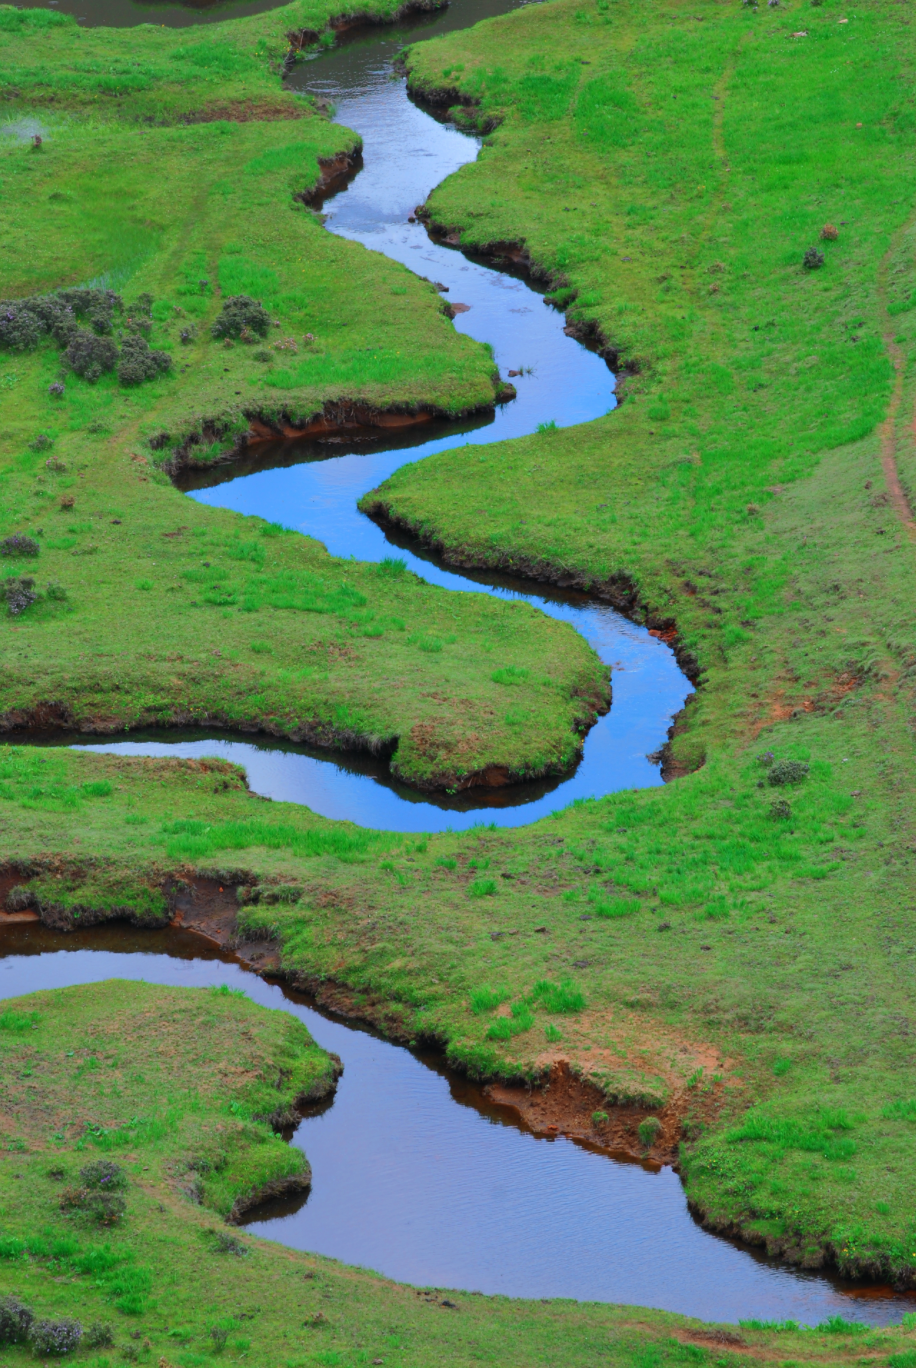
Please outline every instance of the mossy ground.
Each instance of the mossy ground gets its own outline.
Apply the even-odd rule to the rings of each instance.
[[[0,9],[0,61],[13,128],[38,113],[44,129],[42,147],[2,138],[4,244],[0,296],[16,298],[93,280],[122,291],[128,307],[144,293],[152,296],[150,344],[174,357],[170,373],[128,388],[111,373],[92,383],[66,371],[56,344],[0,355],[0,532],[32,534],[40,557],[4,561],[6,574],[35,576],[40,594],[56,581],[59,593],[0,626],[6,641],[0,710],[13,725],[43,720],[108,732],[146,723],[206,721],[394,752],[396,772],[422,787],[454,786],[493,764],[516,776],[563,771],[579,753],[578,734],[607,703],[606,672],[574,631],[526,608],[430,589],[395,561],[379,568],[331,558],[318,543],[234,514],[198,506],[175,491],[163,469],[184,449],[198,465],[227,449],[252,419],[303,424],[329,400],[345,409],[457,412],[494,403],[493,366],[487,351],[454,331],[433,288],[393,262],[327,233],[295,195],[315,184],[320,163],[359,141],[282,88],[270,54],[281,25],[301,29],[306,7],[294,5],[267,15],[208,28],[206,39],[165,29],[85,30],[53,11]],[[243,293],[262,300],[274,320],[266,339],[220,342],[210,334],[223,300]],[[267,90],[277,107],[242,114],[228,106],[245,92],[257,101]],[[492,678],[509,665],[519,673],[511,691]],[[228,104],[217,119],[208,102],[217,96]],[[318,4],[311,18],[321,28],[327,13]]]
[[[0,1059],[4,1077],[0,1291],[17,1295],[39,1316],[78,1319],[84,1327],[109,1327],[111,1344],[79,1349],[72,1360],[101,1368],[130,1363],[185,1368],[230,1361],[265,1368],[354,1367],[381,1359],[390,1368],[422,1368],[437,1364],[578,1365],[712,1365],[735,1368],[767,1358],[806,1364],[909,1363],[915,1334],[911,1328],[871,1331],[829,1326],[819,1331],[747,1327],[722,1338],[689,1318],[638,1309],[558,1301],[532,1302],[403,1287],[372,1273],[229,1230],[218,1214],[234,1194],[275,1171],[282,1151],[291,1169],[306,1162],[256,1118],[279,1101],[283,1105],[328,1074],[328,1061],[295,1018],[256,1007],[237,993],[110,982],[42,993],[0,1003]],[[79,1170],[100,1157],[118,1163],[127,1178],[125,1214],[116,1223],[99,1228],[88,1216],[60,1210],[62,1190],[79,1182]],[[3,1345],[6,1368],[37,1362],[25,1345]]]

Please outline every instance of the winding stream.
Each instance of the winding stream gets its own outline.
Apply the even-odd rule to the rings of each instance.
[[[564,317],[526,282],[431,241],[422,225],[407,219],[440,181],[479,154],[479,140],[437,121],[408,99],[405,80],[391,66],[408,33],[427,36],[462,27],[515,7],[506,0],[462,0],[448,10],[414,19],[409,26],[358,33],[332,52],[295,67],[289,84],[332,101],[339,122],[361,133],[365,168],[324,206],[328,230],[379,251],[449,288],[448,300],[471,306],[457,317],[455,327],[492,346],[501,375],[525,365],[533,372],[516,378],[517,399],[476,420],[441,426],[426,440],[398,446],[360,443],[355,448],[300,442],[276,443],[242,467],[223,467],[182,481],[182,487],[201,502],[260,516],[318,538],[333,554],[376,562],[395,552],[424,579],[452,590],[524,599],[549,615],[573,624],[613,672],[613,708],[590,730],[579,766],[565,778],[448,795],[423,795],[392,779],[387,765],[367,757],[210,732],[159,732],[121,742],[84,741],[87,749],[125,754],[189,756],[216,754],[246,766],[252,789],[271,798],[296,801],[329,818],[346,818],[376,829],[429,832],[467,827],[481,820],[507,826],[531,822],[576,799],[661,783],[658,764],[646,758],[663,745],[672,718],[692,690],[668,646],[603,603],[492,574],[468,575],[450,570],[402,538],[391,538],[357,509],[357,500],[405,463],[469,441],[490,443],[531,433],[544,421],[566,427],[602,416],[615,405],[614,377],[604,360],[564,333]],[[595,494],[595,502],[614,500],[611,486]]]
[[[689,1215],[681,1183],[673,1171],[613,1159],[567,1140],[533,1136],[507,1111],[488,1102],[481,1088],[447,1071],[435,1053],[413,1052],[316,1010],[304,995],[261,979],[190,933],[110,927],[69,934],[52,933],[33,924],[8,928],[0,975],[0,999],[32,991],[117,977],[184,986],[227,984],[242,988],[258,1004],[291,1012],[303,1021],[320,1045],[339,1054],[346,1067],[333,1102],[302,1121],[292,1142],[303,1147],[313,1167],[313,1188],[308,1198],[261,1208],[246,1223],[251,1232],[372,1269],[403,1281],[508,1295],[622,1302],[678,1311],[710,1320],[791,1319],[814,1325],[834,1314],[875,1324],[894,1322],[916,1302],[887,1288],[859,1288],[781,1266],[702,1230]]]
[[[536,1137],[473,1084],[449,1073],[435,1055],[409,1051],[316,1010],[302,995],[258,977],[190,933],[109,927],[63,936],[31,924],[6,927],[0,969],[0,997],[114,977],[190,986],[226,983],[243,988],[255,1002],[297,1014],[320,1044],[341,1054],[346,1070],[333,1103],[303,1120],[293,1140],[307,1150],[315,1180],[308,1199],[261,1209],[248,1224],[253,1231],[409,1281],[510,1295],[627,1302],[679,1311],[711,1320],[792,1318],[811,1325],[835,1314],[876,1324],[897,1320],[914,1302],[885,1288],[855,1287],[783,1267],[702,1230],[692,1219],[674,1171],[615,1160],[564,1139]],[[518,398],[479,425],[457,424],[407,448],[370,447],[328,456],[325,449],[292,444],[265,454],[258,469],[220,471],[189,491],[197,499],[275,520],[319,538],[333,553],[375,560],[397,550],[422,577],[454,590],[524,597],[551,615],[572,622],[614,672],[614,707],[591,731],[577,771],[563,780],[432,800],[392,781],[386,767],[364,757],[216,734],[152,735],[86,749],[157,755],[220,754],[244,764],[254,790],[373,827],[429,831],[483,821],[525,823],[579,797],[662,782],[649,759],[690,689],[669,648],[603,604],[500,577],[460,575],[382,531],[356,509],[357,499],[403,464],[465,440],[496,441],[530,432],[544,420],[566,426],[600,416],[614,405],[613,378],[603,361],[563,333],[563,319],[528,285],[431,241],[407,216],[445,176],[477,155],[478,141],[433,120],[409,101],[391,63],[409,27],[355,36],[329,55],[295,69],[290,83],[333,99],[339,119],[364,137],[365,170],[326,206],[327,226],[450,286],[449,299],[471,305],[455,325],[492,345],[501,371],[531,365],[535,374],[518,378]],[[63,0],[63,6],[92,23],[192,22],[265,8],[264,3],[193,12],[128,0]],[[409,32],[442,33],[515,7],[506,0],[458,0],[453,9],[410,23]]]

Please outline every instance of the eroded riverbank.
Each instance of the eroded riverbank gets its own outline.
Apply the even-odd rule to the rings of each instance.
[[[784,1268],[701,1229],[690,1217],[681,1185],[672,1169],[622,1162],[570,1141],[534,1133],[486,1096],[484,1089],[447,1071],[435,1052],[409,1050],[319,1011],[298,991],[246,972],[237,960],[186,931],[143,932],[119,926],[63,935],[20,924],[5,931],[0,986],[2,996],[113,977],[186,985],[226,984],[244,989],[255,1002],[291,1012],[305,1022],[318,1044],[340,1056],[345,1069],[333,1101],[303,1120],[292,1142],[305,1148],[312,1168],[312,1189],[306,1200],[250,1213],[245,1222],[251,1232],[368,1267],[409,1282],[529,1297],[566,1297],[663,1307],[712,1320],[791,1319],[814,1325],[835,1314],[870,1324],[892,1323],[915,1304],[887,1288],[850,1285]]]

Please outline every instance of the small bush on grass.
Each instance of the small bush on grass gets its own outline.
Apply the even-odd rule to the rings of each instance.
[[[476,879],[468,887],[469,896],[477,898],[488,896],[494,896],[497,891],[496,881],[492,879]]]
[[[65,359],[68,366],[78,375],[90,382],[98,380],[102,374],[113,371],[118,361],[118,352],[116,344],[109,338],[98,335],[85,329],[76,329],[66,348]]]
[[[821,268],[825,262],[824,254],[814,247],[810,247],[806,251],[803,258],[803,268],[809,271]]]
[[[67,1187],[61,1195],[60,1206],[62,1210],[80,1214],[100,1225],[112,1226],[120,1221],[126,1209],[126,1202],[120,1192],[127,1186],[127,1178],[120,1166],[111,1161],[99,1160],[84,1167],[80,1172],[81,1187]]]
[[[228,1330],[220,1326],[215,1326],[210,1329],[209,1334],[214,1353],[220,1353],[225,1349],[228,1338]]]
[[[61,1356],[75,1351],[79,1346],[83,1336],[82,1326],[79,1321],[68,1319],[53,1320],[49,1319],[34,1320],[28,1332],[29,1342],[34,1352],[41,1356],[46,1355]]]
[[[115,1341],[111,1325],[106,1322],[95,1322],[84,1332],[83,1343],[89,1348],[104,1348],[111,1347]]]
[[[9,1295],[0,1298],[0,1343],[7,1344],[19,1343],[25,1340],[33,1321],[33,1313],[17,1296]]]
[[[211,331],[214,338],[241,338],[243,330],[258,337],[265,337],[270,328],[270,316],[260,303],[245,295],[237,295],[227,299],[224,303],[220,314],[212,326]]]
[[[809,767],[807,763],[791,760],[777,760],[769,768],[767,778],[769,785],[778,786],[798,783],[805,779],[809,772]]]
[[[164,351],[151,349],[143,336],[133,335],[125,338],[122,347],[118,368],[118,379],[122,385],[136,385],[166,372],[171,368],[172,360],[170,355]]]
[[[3,594],[6,600],[8,615],[13,616],[18,616],[37,601],[39,596],[35,588],[35,580],[30,575],[20,577],[9,577],[3,583]]]
[[[123,1169],[112,1161],[106,1160],[99,1160],[91,1163],[80,1170],[80,1177],[86,1187],[97,1190],[112,1191],[127,1188],[127,1177]]]
[[[39,543],[33,538],[23,534],[14,534],[0,540],[0,555],[15,557],[37,557],[40,551]]]

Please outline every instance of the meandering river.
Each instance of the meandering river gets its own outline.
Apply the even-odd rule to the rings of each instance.
[[[307,1150],[315,1179],[308,1199],[259,1211],[248,1227],[263,1235],[416,1283],[522,1296],[626,1302],[669,1309],[712,1320],[794,1319],[811,1325],[837,1314],[875,1324],[896,1320],[916,1303],[885,1288],[854,1287],[778,1265],[702,1230],[691,1218],[674,1171],[619,1161],[561,1138],[536,1138],[474,1085],[449,1073],[437,1057],[405,1049],[318,1011],[302,996],[257,976],[188,933],[109,927],[63,937],[32,924],[4,930],[0,997],[114,977],[193,986],[230,983],[260,1003],[299,1015],[321,1045],[340,1054],[346,1068],[334,1102],[303,1120],[293,1140]],[[526,823],[579,797],[661,782],[657,764],[649,760],[690,689],[669,648],[603,604],[498,577],[456,574],[400,539],[394,541],[356,510],[357,499],[404,463],[463,441],[494,441],[529,433],[542,421],[565,426],[598,417],[614,405],[614,379],[603,360],[563,333],[563,320],[528,283],[433,243],[409,215],[437,183],[478,154],[478,140],[438,122],[411,103],[392,64],[404,39],[460,28],[515,7],[504,0],[457,0],[451,9],[395,29],[374,29],[295,69],[289,83],[332,99],[338,120],[363,136],[365,168],[326,207],[328,230],[361,242],[448,286],[450,300],[470,305],[455,325],[492,347],[501,371],[532,367],[517,380],[518,398],[478,424],[452,425],[409,447],[360,446],[351,451],[302,445],[270,453],[257,469],[217,471],[190,493],[199,500],[267,517],[319,538],[336,554],[379,560],[393,548],[424,578],[454,590],[524,597],[545,612],[573,623],[613,669],[614,707],[592,730],[576,772],[561,781],[433,800],[394,783],[385,767],[365,758],[231,736],[166,733],[87,748],[137,754],[222,754],[245,765],[254,790],[373,827],[429,831],[484,821]],[[192,11],[122,0],[67,0],[66,8],[94,23],[191,22],[268,7],[264,4]]]

